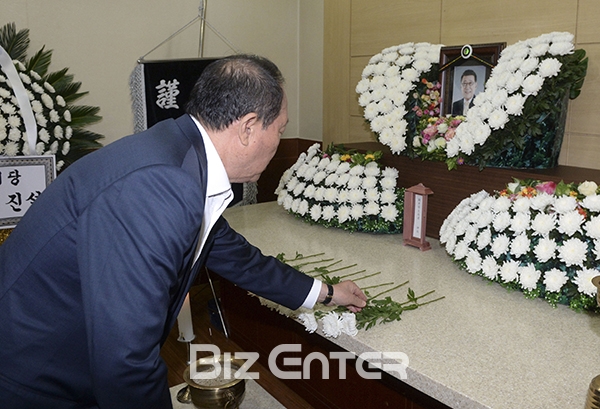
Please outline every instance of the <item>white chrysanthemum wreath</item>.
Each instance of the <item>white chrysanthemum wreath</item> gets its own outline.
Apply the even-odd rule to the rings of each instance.
[[[396,187],[398,172],[395,168],[381,168],[377,161],[381,158],[381,152],[363,154],[354,152],[347,152],[342,148],[332,145],[325,151],[320,150],[320,144],[316,143],[300,155],[295,164],[284,173],[275,192],[278,196],[278,204],[288,211],[307,222],[319,224],[328,227],[337,227],[345,230],[378,233],[398,233],[402,231],[404,189]]]
[[[569,184],[529,180],[521,181],[517,180],[504,190],[491,195],[483,190],[463,200],[445,220],[440,230],[440,241],[457,264],[468,272],[499,283],[508,288],[522,291],[528,298],[542,297],[552,305],[565,304],[577,311],[585,310],[598,311],[595,295],[597,291],[591,280],[600,274],[598,263],[600,259],[600,198],[598,186],[595,182],[573,183]]]
[[[444,155],[450,168],[466,161],[483,166],[497,156],[504,149],[521,150],[526,149],[527,137],[542,138],[545,131],[540,124],[548,117],[555,121],[564,105],[560,103],[567,96],[571,98],[578,96],[587,70],[587,59],[583,50],[574,50],[573,35],[565,32],[554,32],[514,44],[505,48],[485,85],[485,90],[474,98],[475,107],[469,110],[466,117],[453,132],[448,133],[446,124],[436,137],[418,132],[416,123],[420,118],[416,117],[413,111],[422,91],[418,89],[419,84],[433,80],[439,65],[439,51],[442,46],[425,43],[409,43],[387,48],[370,59],[356,88],[359,98],[359,104],[364,107],[364,116],[381,143],[390,147],[391,151],[396,154],[404,153],[435,158],[431,153],[435,151]],[[538,163],[546,163],[544,158],[549,154],[534,140],[527,155],[536,156],[536,149],[540,156],[525,163],[523,167],[540,167]],[[429,144],[425,150],[419,148]],[[515,163],[506,163],[509,167]]]
[[[52,50],[41,49],[30,58],[26,57],[29,44],[29,33],[27,29],[17,31],[15,23],[11,23],[0,28],[0,46],[12,61],[16,72],[14,80],[20,80],[34,116],[34,132],[26,128],[26,123],[16,93],[17,86],[12,84],[8,70],[12,71],[13,67],[1,67],[0,72],[0,155],[6,156],[37,155],[56,155],[56,171],[61,171],[76,160],[90,152],[103,146],[98,142],[103,136],[83,128],[100,120],[98,107],[75,105],[74,102],[88,93],[79,91],[81,84],[73,81],[73,77],[66,68],[56,72],[48,72],[51,61]]]

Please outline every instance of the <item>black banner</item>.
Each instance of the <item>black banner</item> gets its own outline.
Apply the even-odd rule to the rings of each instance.
[[[213,58],[204,58],[200,59],[169,60],[157,61],[143,61],[146,107],[147,128],[162,120],[170,118],[176,118],[182,115],[194,85],[204,68],[217,59]]]

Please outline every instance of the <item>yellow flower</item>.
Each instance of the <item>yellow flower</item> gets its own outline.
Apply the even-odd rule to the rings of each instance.
[[[351,160],[351,155],[349,154],[345,154],[340,157],[341,162],[342,161],[347,161]]]
[[[372,154],[366,154],[365,156],[365,160],[375,160],[375,156]]]

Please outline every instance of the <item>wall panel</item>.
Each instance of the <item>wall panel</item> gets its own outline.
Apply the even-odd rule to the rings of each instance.
[[[389,46],[407,42],[438,42],[440,37],[441,0],[406,0],[402,1],[394,0],[352,0],[352,37],[351,56],[372,55]]]
[[[548,32],[557,31],[568,31],[574,33],[576,28],[577,8],[577,0],[558,0],[536,1],[511,0],[495,1],[465,0],[447,0],[443,2],[441,42],[446,45],[456,45],[469,43],[505,42],[509,44]]]

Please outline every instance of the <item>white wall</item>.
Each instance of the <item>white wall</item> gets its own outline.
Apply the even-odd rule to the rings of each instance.
[[[1,0],[0,5],[0,26],[14,21],[19,29],[29,28],[31,42],[30,55],[43,46],[54,51],[50,71],[69,67],[69,71],[89,94],[76,103],[99,106],[103,120],[89,129],[106,136],[103,143],[107,144],[133,131],[133,120],[129,90],[129,77],[139,58],[147,53],[197,16],[201,0],[51,0]],[[206,14],[207,22],[233,45],[233,49],[216,35],[207,24],[205,30],[204,57],[228,56],[236,51],[265,55],[276,63],[286,78],[290,115],[290,123],[283,137],[322,140],[322,66],[323,0],[207,0]],[[200,22],[197,21],[183,32],[148,55],[145,59],[194,58],[199,56],[199,42]]]

